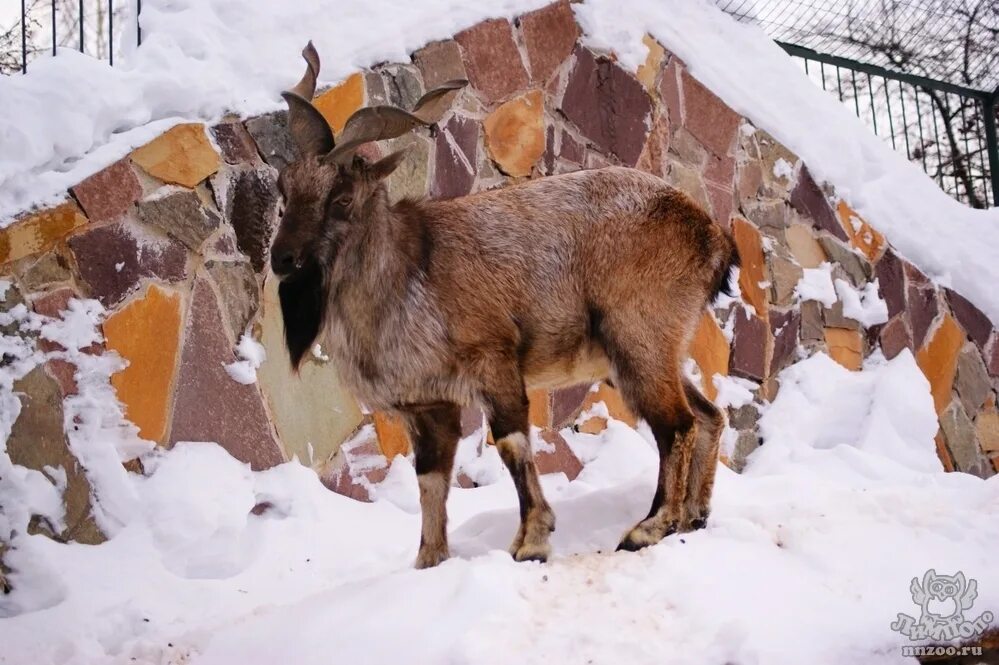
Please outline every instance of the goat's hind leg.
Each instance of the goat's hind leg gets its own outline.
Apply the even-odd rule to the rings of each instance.
[[[632,370],[624,373],[617,369],[618,378],[624,398],[650,426],[659,449],[660,459],[657,487],[648,516],[628,532],[619,544],[618,549],[632,551],[654,544],[680,529],[684,519],[684,502],[687,495],[688,478],[697,436],[697,423],[685,396],[681,381],[679,363],[666,362],[664,367],[649,367],[628,363],[624,365]]]
[[[448,558],[446,501],[448,495],[455,453],[460,436],[460,408],[454,404],[449,403],[436,406],[405,410],[403,414],[409,428],[414,449],[415,464],[420,493],[422,520],[421,540],[415,568],[426,568],[435,566]]]
[[[683,384],[686,397],[691,406],[698,424],[696,439],[694,443],[687,483],[680,530],[687,531],[697,530],[706,526],[717,466],[719,446],[725,423],[724,419],[719,409],[712,403],[688,380],[684,377]]]

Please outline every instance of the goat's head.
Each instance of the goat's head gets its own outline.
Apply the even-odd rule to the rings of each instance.
[[[397,167],[404,155],[402,150],[372,163],[354,153],[364,143],[398,137],[418,126],[428,126],[439,120],[467,80],[450,81],[424,95],[415,105],[412,112],[390,106],[374,106],[360,109],[348,118],[338,140],[326,120],[312,102],[320,66],[318,54],[310,41],[302,53],[307,65],[305,74],[296,86],[282,94],[288,105],[288,128],[299,158],[283,169],[278,178],[278,186],[284,202],[284,210],[271,250],[271,269],[281,281],[279,289],[287,343],[293,365],[297,368],[306,350],[311,347],[322,327],[329,290],[329,271],[346,237],[355,225],[362,224],[371,213],[371,203],[383,187],[382,181]]]
[[[312,102],[320,65],[318,54],[310,41],[302,53],[308,66],[302,80],[292,89],[282,93],[289,107],[288,126],[299,159],[284,168],[279,177],[278,184],[285,208],[271,251],[271,269],[281,279],[292,279],[301,271],[316,265],[327,266],[335,259],[340,243],[352,224],[363,220],[368,203],[381,186],[381,182],[397,167],[404,155],[401,150],[371,164],[354,153],[361,145],[373,141],[398,137],[417,126],[429,126],[439,118],[466,81],[451,81],[427,93],[416,104],[412,112],[390,106],[376,106],[359,109],[347,121],[337,142],[326,120]]]

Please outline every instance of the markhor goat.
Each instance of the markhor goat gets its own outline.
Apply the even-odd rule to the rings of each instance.
[[[510,550],[515,560],[547,560],[555,517],[541,491],[529,441],[527,388],[578,384],[610,378],[628,405],[650,425],[661,453],[658,486],[648,516],[625,535],[618,548],[632,550],[655,543],[670,533],[703,527],[707,518],[723,417],[680,370],[690,339],[705,306],[726,286],[737,257],[731,237],[687,197],[657,177],[634,169],[613,167],[549,177],[450,200],[389,202],[383,181],[404,158],[399,151],[373,163],[353,154],[362,143],[395,137],[436,120],[466,82],[454,81],[426,94],[411,112],[387,106],[360,109],[349,119],[337,144],[325,119],[311,103],[320,65],[311,42],[303,53],[308,65],[303,81],[284,95],[289,107],[288,125],[301,159],[285,167],[277,181],[286,206],[271,251],[272,270],[280,279],[279,292],[288,349],[295,367],[322,333],[344,382],[367,407],[398,412],[411,432],[422,507],[422,535],[416,566],[432,567],[448,557],[445,505],[460,428],[460,406],[477,403],[484,409],[499,451],[519,494],[521,523]]]

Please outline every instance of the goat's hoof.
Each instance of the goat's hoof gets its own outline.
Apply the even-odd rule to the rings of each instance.
[[[629,531],[621,541],[617,547],[617,551],[629,551],[634,552],[657,543],[667,536],[677,532],[677,526],[676,522],[669,522],[664,525],[651,524],[647,524],[643,522],[638,525]]]
[[[547,561],[551,552],[551,546],[547,543],[523,543],[514,548],[511,548],[511,555],[516,562],[535,561],[543,563]]]
[[[434,549],[426,548],[419,551],[415,564],[415,569],[424,569],[434,567],[449,558],[449,553],[447,548],[439,549]]]
[[[691,532],[706,528],[709,515],[709,509],[699,509],[687,512],[688,516],[683,521],[680,530],[682,532]]]

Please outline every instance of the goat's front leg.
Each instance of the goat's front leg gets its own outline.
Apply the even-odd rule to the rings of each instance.
[[[510,549],[511,554],[516,561],[534,560],[544,562],[550,555],[549,537],[555,526],[555,516],[543,495],[533,457],[529,436],[528,403],[523,381],[518,372],[510,372],[510,381],[502,383],[485,396],[491,430],[501,457],[510,472],[518,494],[521,523]]]
[[[433,567],[448,558],[447,523],[446,505],[455,453],[461,430],[460,421],[460,407],[454,404],[445,404],[404,410],[403,414],[409,427],[415,455],[415,464],[419,487],[422,517],[421,541],[416,563],[417,568]]]

